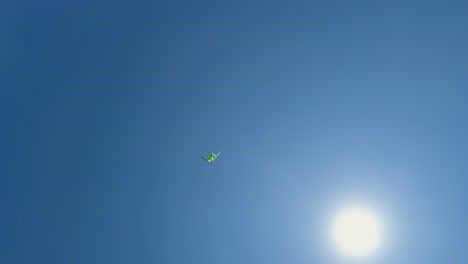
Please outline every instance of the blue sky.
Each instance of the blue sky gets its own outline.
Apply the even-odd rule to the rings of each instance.
[[[466,157],[468,126],[467,88],[468,34],[467,4],[462,1],[387,3],[366,1],[195,1],[26,1],[1,4],[0,18],[2,73],[0,93],[1,104],[0,155],[0,262],[10,264],[39,263],[358,263],[340,255],[330,243],[329,228],[334,215],[339,208],[357,204],[371,208],[383,221],[385,237],[378,254],[359,263],[467,263],[466,245],[468,214],[466,187],[468,183]],[[198,157],[221,149],[224,153],[211,165]]]

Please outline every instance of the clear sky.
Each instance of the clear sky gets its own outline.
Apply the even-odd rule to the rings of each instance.
[[[356,263],[340,255],[330,243],[329,225],[337,209],[356,203],[372,209],[384,223],[384,243],[375,256],[361,263],[404,264],[468,263],[467,238],[468,209],[467,176],[468,119],[468,1],[326,1],[160,1],[52,1],[4,1],[0,6],[0,121],[0,264],[119,263],[209,264]],[[222,149],[223,154],[210,165],[199,157]]]

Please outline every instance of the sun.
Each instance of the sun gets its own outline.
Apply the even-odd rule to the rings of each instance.
[[[381,240],[381,227],[376,217],[365,209],[354,207],[345,210],[338,214],[333,223],[333,236],[336,244],[345,254],[357,257],[364,257],[370,255],[379,247]]]

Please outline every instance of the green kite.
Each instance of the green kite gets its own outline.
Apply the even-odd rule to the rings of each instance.
[[[218,154],[212,152],[208,157],[200,157],[204,160],[210,163],[214,161],[219,155],[221,152],[221,151],[217,153]]]

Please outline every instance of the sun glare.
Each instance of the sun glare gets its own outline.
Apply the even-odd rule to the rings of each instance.
[[[335,219],[333,225],[333,236],[336,244],[342,252],[348,255],[359,257],[364,257],[373,253],[379,247],[381,236],[381,228],[379,223],[375,216],[374,216],[368,211],[361,208],[349,208],[340,213]]]

